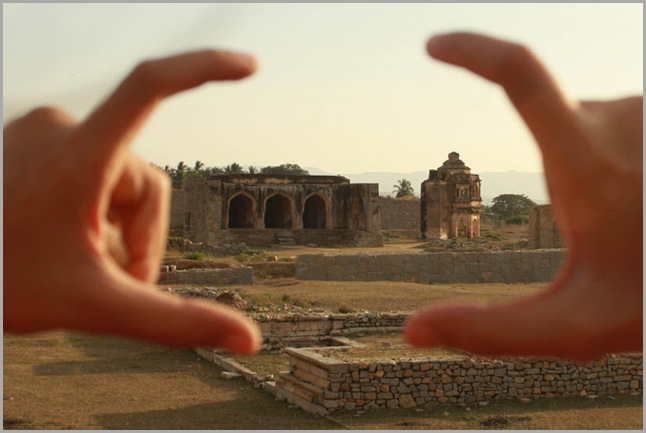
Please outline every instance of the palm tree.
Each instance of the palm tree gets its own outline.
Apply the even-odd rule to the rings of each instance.
[[[244,171],[241,165],[235,162],[234,163],[227,165],[224,169],[225,174],[240,174],[244,173]]]
[[[401,178],[396,185],[393,185],[394,188],[393,193],[395,193],[397,198],[409,196],[414,196],[414,190],[410,182],[407,179]]]

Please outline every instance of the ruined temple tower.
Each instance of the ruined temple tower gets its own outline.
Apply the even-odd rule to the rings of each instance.
[[[471,174],[471,169],[464,164],[457,152],[451,152],[445,162],[436,170],[429,170],[429,177],[421,185],[421,239],[444,239],[460,237],[480,237],[480,225],[481,203],[480,186],[481,182],[477,174]]]

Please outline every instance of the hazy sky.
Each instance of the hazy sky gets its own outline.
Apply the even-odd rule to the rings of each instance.
[[[153,163],[174,165],[181,160],[191,165],[198,159],[207,165],[223,166],[235,161],[243,165],[265,166],[289,162],[334,173],[357,173],[373,171],[413,172],[438,167],[454,149],[475,172],[512,170],[542,172],[540,156],[532,139],[499,88],[466,72],[429,59],[424,50],[425,41],[432,33],[459,30],[477,31],[525,43],[533,48],[572,96],[583,99],[612,98],[643,93],[643,4],[209,4],[3,4],[3,122],[39,105],[57,105],[81,119],[141,60],[191,49],[210,47],[242,50],[257,55],[261,66],[257,74],[242,82],[210,84],[165,101],[133,143],[136,152]]]

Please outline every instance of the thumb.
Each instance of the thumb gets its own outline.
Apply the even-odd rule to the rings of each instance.
[[[429,307],[411,316],[406,323],[404,331],[406,340],[412,345],[420,347],[444,347],[464,350],[481,355],[549,356],[560,356],[571,359],[592,359],[602,353],[591,353],[594,349],[585,338],[581,338],[585,333],[581,331],[579,324],[571,321],[554,300],[554,292],[549,292],[507,303],[494,304],[486,306],[473,304],[458,304]],[[572,338],[575,333],[580,339]]]

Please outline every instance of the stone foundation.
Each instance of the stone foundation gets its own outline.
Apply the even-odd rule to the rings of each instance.
[[[400,332],[403,328],[403,324],[409,313],[360,313],[358,314],[338,314],[296,315],[276,318],[259,315],[254,318],[259,326],[263,337],[262,350],[276,350],[286,347],[298,347],[324,345],[328,345],[331,338],[355,335],[359,333]]]
[[[175,271],[161,272],[157,284],[188,284],[211,285],[250,285],[254,283],[253,268],[245,266],[244,267],[220,269],[196,269]]]
[[[574,396],[588,397],[621,394],[641,395],[643,391],[643,360],[641,354],[617,356],[611,355],[598,361],[578,364],[555,359],[517,358],[503,360],[463,356],[447,359],[386,360],[348,362],[327,356],[323,348],[309,349],[287,348],[286,352],[290,357],[290,371],[282,373],[276,385],[276,394],[309,412],[323,415],[339,410],[391,408],[409,408],[430,404],[454,404],[477,405],[500,399],[516,399],[525,400]]]
[[[266,247],[270,245],[280,244],[283,237],[291,241],[288,245],[340,245],[354,247],[379,247],[383,246],[383,238],[380,232],[370,232],[362,230],[344,229],[292,229],[288,230],[284,229],[230,229],[221,231],[221,236],[226,235],[235,238],[238,242],[242,242],[250,246],[262,247]]]

